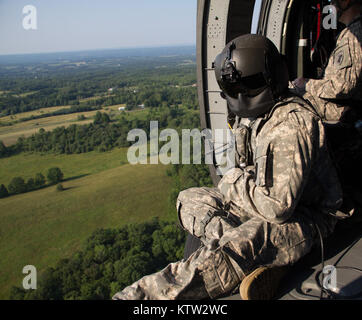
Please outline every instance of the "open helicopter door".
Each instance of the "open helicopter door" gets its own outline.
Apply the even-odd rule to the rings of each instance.
[[[214,184],[216,186],[222,175],[228,168],[224,163],[227,156],[229,146],[227,139],[227,103],[220,95],[220,89],[215,79],[213,64],[216,55],[220,53],[228,42],[237,36],[251,32],[256,33],[258,28],[259,16],[263,2],[262,0],[198,0],[197,13],[197,80],[198,96],[201,124],[201,129],[210,129],[212,134],[211,143],[211,156],[214,162],[208,166]],[[200,247],[201,243],[195,236],[188,235],[184,251],[184,257],[188,258],[194,251]],[[221,132],[221,134],[215,134],[215,130]]]
[[[197,12],[197,81],[201,123],[202,129],[212,129],[212,146],[214,163],[209,165],[211,176],[215,185],[220,180],[220,176],[228,169],[224,164],[228,146],[227,141],[227,134],[216,134],[214,129],[221,129],[228,130],[227,123],[227,103],[220,95],[220,89],[215,78],[213,65],[216,55],[220,53],[228,42],[234,38],[242,34],[250,33],[254,11],[255,2],[261,3],[261,1],[247,0],[242,1],[238,0],[199,0]]]
[[[213,64],[216,55],[220,53],[228,42],[234,38],[240,35],[257,31],[260,14],[263,0],[198,0],[197,11],[197,80],[198,96],[201,124],[201,129],[210,129],[212,134],[211,143],[211,156],[214,162],[208,166],[214,185],[217,185],[222,173],[228,169],[223,162],[228,151],[227,134],[224,134],[228,129],[227,124],[227,103],[220,95],[220,89],[215,79]],[[192,253],[200,247],[201,243],[196,237],[189,235],[186,242],[184,252],[184,258],[188,258]],[[223,133],[218,135],[215,134],[215,129],[219,129]]]

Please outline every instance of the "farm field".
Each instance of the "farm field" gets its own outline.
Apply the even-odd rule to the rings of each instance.
[[[12,175],[17,171],[10,166],[28,167],[18,171],[19,175],[30,176],[34,173],[53,165],[59,165],[64,172],[66,181],[62,182],[65,191],[56,191],[55,185],[35,191],[0,199],[0,267],[2,271],[0,275],[0,299],[7,299],[12,285],[21,286],[23,277],[22,268],[27,265],[35,265],[39,274],[46,268],[52,266],[61,259],[68,257],[80,248],[89,235],[98,228],[116,228],[125,224],[141,222],[156,216],[167,218],[168,203],[167,199],[172,179],[166,176],[167,166],[159,165],[139,165],[133,166],[129,164],[119,165],[121,159],[125,157],[125,150],[114,150],[104,154],[88,154],[60,156],[21,155],[11,158],[15,164],[7,163],[1,160],[1,168],[8,168],[1,172],[1,178],[6,180],[4,176],[4,171],[12,170]],[[40,164],[34,167],[36,163]]]
[[[51,131],[57,127],[63,126],[67,127],[73,124],[85,124],[93,122],[93,118],[98,110],[96,111],[82,112],[63,115],[53,116],[37,119],[16,123],[10,126],[0,126],[0,138],[6,146],[16,143],[17,139],[22,136],[28,137],[37,132],[42,128],[47,131]],[[110,115],[115,115],[120,113],[118,109],[121,105],[115,105],[113,106],[106,107],[98,111],[104,112]],[[26,113],[26,116],[30,116],[28,111],[25,113],[21,113],[17,115],[18,119],[24,118]],[[87,119],[79,121],[78,117],[83,115]],[[6,116],[8,117],[0,118],[0,121],[5,121],[2,119],[10,119],[11,116]],[[48,108],[44,108],[37,111],[45,110],[51,112]],[[53,107],[56,108],[65,108],[63,107]],[[56,111],[57,109],[52,110]],[[35,116],[35,110],[34,113]]]
[[[19,113],[12,115],[11,115],[0,117],[0,122],[3,123],[9,123],[33,116],[37,116],[57,111],[57,110],[70,108],[69,104],[68,106],[59,106],[44,108],[39,109],[25,112]]]
[[[41,172],[45,176],[48,169],[52,167],[60,167],[64,175],[65,180],[80,176],[93,174],[119,166],[123,164],[127,163],[127,148],[118,149],[118,148],[111,151],[102,153],[94,151],[87,153],[67,155],[44,154],[44,155],[39,154],[23,153],[10,157],[0,159],[0,184],[8,185],[13,177],[20,176],[26,180],[35,176],[36,173]]]

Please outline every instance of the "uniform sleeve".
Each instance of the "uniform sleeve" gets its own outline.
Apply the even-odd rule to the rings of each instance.
[[[351,98],[355,92],[359,79],[361,76],[361,60],[360,56],[362,53],[360,47],[356,46],[355,41],[349,37],[346,37],[341,40],[329,59],[328,65],[326,69],[324,78],[320,80],[310,79],[306,84],[306,91],[310,93],[312,96],[324,99],[335,99],[342,100]]]
[[[300,198],[309,175],[314,157],[314,142],[319,131],[317,123],[311,116],[306,117],[298,112],[288,113],[287,119],[276,126],[268,133],[268,137],[257,146],[255,165],[255,170],[242,170],[238,168],[231,169],[222,179],[217,186],[225,198],[226,203],[232,201],[237,206],[241,207],[250,217],[259,217],[273,223],[284,223],[291,217]]]

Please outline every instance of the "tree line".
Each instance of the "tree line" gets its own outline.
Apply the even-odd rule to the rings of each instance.
[[[64,175],[60,168],[56,167],[52,167],[47,172],[47,180],[42,173],[37,173],[34,178],[30,178],[26,181],[21,177],[14,177],[6,188],[5,184],[0,184],[0,198],[4,198],[12,195],[19,194],[27,192],[36,190],[46,185],[46,180],[50,186],[58,183],[62,181]]]
[[[46,152],[58,154],[67,154],[84,153],[94,151],[104,152],[111,150],[116,147],[128,147],[132,144],[127,139],[128,132],[133,129],[142,129],[149,133],[150,121],[157,119],[159,122],[159,128],[173,128],[177,129],[184,128],[199,128],[199,123],[198,118],[191,113],[177,107],[167,108],[161,108],[149,113],[145,120],[136,119],[128,120],[123,116],[118,120],[112,122],[107,114],[98,111],[94,119],[93,123],[81,125],[72,125],[68,127],[58,127],[49,132],[42,129],[28,138],[20,137],[14,145],[7,147],[0,140],[0,157],[7,157],[22,152]]]

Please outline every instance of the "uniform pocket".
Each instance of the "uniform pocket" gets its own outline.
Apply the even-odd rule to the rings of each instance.
[[[271,150],[270,145],[266,145],[268,146],[262,146],[256,149],[256,156],[255,160],[256,168],[256,178],[255,182],[257,186],[264,187],[271,187],[273,183],[272,174],[272,154]]]
[[[276,248],[278,252],[277,257],[278,263],[283,264],[292,264],[298,261],[302,257],[310,251],[312,246],[313,246],[315,234],[313,227],[311,225],[299,218],[298,218],[291,221],[281,225],[275,224],[270,224],[270,241],[272,245]]]
[[[220,181],[218,185],[218,188],[223,195],[226,196],[231,185],[234,185],[237,181],[243,174],[243,172],[241,169],[237,168],[233,168],[226,173]]]
[[[235,129],[234,128],[235,142],[235,146],[237,154],[236,156],[237,164],[242,168],[246,167],[249,163],[249,157],[250,153],[249,146],[250,137],[249,139],[250,134],[249,130],[246,126],[240,125],[241,126]]]
[[[206,259],[202,265],[203,269],[201,272],[206,291],[207,291],[211,299],[216,299],[224,294],[229,293],[239,285],[240,280],[227,254],[223,252],[221,248],[218,248]]]

